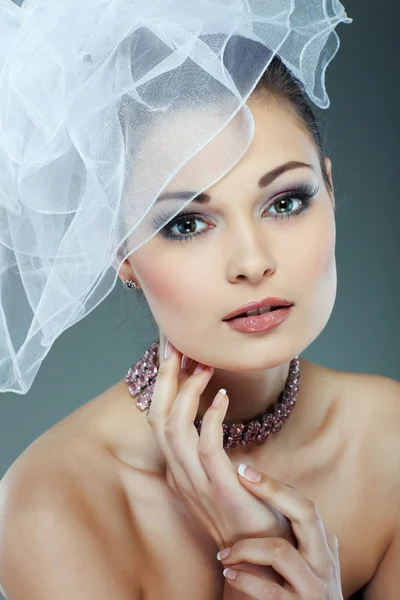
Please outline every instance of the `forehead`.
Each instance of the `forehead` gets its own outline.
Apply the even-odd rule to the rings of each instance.
[[[255,125],[254,135],[251,145],[243,158],[249,161],[260,159],[267,162],[271,168],[288,160],[304,160],[309,163],[311,156],[315,156],[315,147],[305,129],[291,113],[285,105],[275,100],[259,99],[248,102],[248,106],[251,111]]]
[[[249,177],[253,186],[257,184],[261,175],[271,169],[290,160],[295,160],[311,163],[318,161],[316,149],[310,138],[284,105],[262,98],[252,99],[246,105],[254,122],[254,134],[250,144],[245,141],[245,136],[249,135],[250,121],[244,118],[245,111],[241,111],[198,152],[184,165],[179,165],[179,160],[196,152],[204,141],[210,138],[210,132],[218,131],[226,119],[218,106],[209,106],[196,113],[182,109],[172,112],[165,121],[160,121],[161,129],[153,126],[144,140],[140,154],[140,163],[146,166],[150,162],[159,161],[159,188],[170,174],[174,173],[162,190],[164,192],[179,190],[204,190],[205,185],[210,192],[219,185]],[[235,165],[221,178],[215,184],[215,165],[224,162]],[[141,170],[137,164],[136,173],[145,173],[146,169]],[[231,153],[234,158],[235,148],[239,159],[229,158]],[[244,145],[248,147],[244,154],[240,157]],[[211,175],[208,183],[207,174]]]

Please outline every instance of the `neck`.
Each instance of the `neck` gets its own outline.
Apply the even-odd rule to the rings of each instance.
[[[213,375],[200,398],[196,419],[202,418],[221,387],[226,389],[229,401],[227,412],[223,420],[224,424],[242,423],[246,424],[272,410],[281,393],[285,388],[289,373],[290,361],[269,369],[258,369],[242,371],[228,371],[215,368]],[[297,443],[302,445],[309,434],[309,429],[312,425],[312,416],[306,406],[309,390],[307,384],[311,363],[299,357],[300,375],[300,383],[295,405],[288,420],[277,434],[270,435],[267,443],[270,449],[274,446],[283,444],[289,448],[295,448]],[[265,444],[251,444],[246,447],[239,447],[228,450],[230,458],[243,453],[248,454],[261,452]],[[158,350],[157,364],[159,364],[159,355],[164,356],[164,345],[161,339]],[[191,370],[195,369],[193,364]]]
[[[273,464],[290,465],[294,456],[298,456],[300,451],[311,447],[323,434],[326,429],[327,414],[332,394],[331,379],[327,370],[300,357],[300,389],[297,396],[296,404],[281,431],[269,437],[265,443],[256,443],[227,450],[228,457],[235,466],[242,462],[249,462],[256,470],[259,463],[261,471],[270,460]],[[99,429],[110,448],[125,463],[150,472],[165,473],[165,458],[152,429],[145,418],[143,413],[136,408],[124,379],[118,383],[110,394],[105,396],[98,410],[101,414]],[[253,399],[256,404],[259,398],[253,395],[255,388],[251,387],[252,396],[247,394],[247,389],[243,389],[240,405],[236,402],[236,412],[231,420],[224,418],[224,422],[239,422],[240,418],[250,420],[266,410],[266,403],[258,404],[256,408],[248,401]],[[248,383],[252,383],[251,373],[227,372],[220,385],[216,385],[213,391],[217,392],[220,387],[225,387],[229,395],[233,384],[245,382],[244,375],[249,377]],[[274,376],[278,379],[270,379],[276,386],[276,395],[271,393],[271,402],[275,402],[285,383],[288,370],[287,366],[274,368]],[[198,414],[200,418],[212,401],[211,381],[201,398],[201,402]],[[236,375],[240,375],[243,379],[236,379]],[[278,386],[279,374],[282,380]],[[268,391],[265,387],[263,398]],[[103,409],[103,404],[107,405],[107,410]],[[240,399],[238,392],[235,397]]]
[[[245,423],[260,417],[265,413],[272,410],[280,394],[285,388],[289,372],[290,362],[267,369],[258,369],[242,371],[229,371],[215,368],[214,373],[200,398],[196,419],[202,418],[210,406],[218,391],[222,388],[226,389],[229,400],[228,408],[223,422],[226,424]],[[157,364],[160,365],[160,355],[164,356],[164,347],[160,341],[157,359]],[[191,373],[195,366],[191,366]]]
[[[280,394],[284,390],[289,372],[289,362],[266,370],[260,370],[240,372],[215,369],[213,376],[200,398],[199,408],[197,418],[202,418],[220,389],[226,388],[229,400],[229,405],[224,420],[225,424],[240,423],[247,423],[252,420],[260,417],[266,412],[272,410]]]

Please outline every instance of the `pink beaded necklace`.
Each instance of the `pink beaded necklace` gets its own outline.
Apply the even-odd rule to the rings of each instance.
[[[254,419],[247,423],[229,424],[222,424],[223,430],[223,449],[236,448],[239,444],[246,446],[254,442],[264,442],[270,435],[280,431],[284,422],[288,420],[289,415],[295,404],[299,388],[300,372],[298,355],[290,361],[289,374],[285,386],[272,410],[268,411],[258,419]],[[150,409],[151,400],[158,371],[157,360],[159,341],[157,339],[130,368],[124,381],[129,385],[129,393],[136,398],[136,405],[142,411]],[[199,434],[201,430],[201,419],[195,420],[194,424]]]

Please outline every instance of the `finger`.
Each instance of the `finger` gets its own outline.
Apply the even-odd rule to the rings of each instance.
[[[269,598],[275,598],[281,600],[296,600],[297,596],[286,590],[280,585],[243,570],[237,571],[233,569],[224,569],[224,575],[231,586],[246,594],[246,598],[251,598],[255,600],[263,600]],[[235,579],[230,579],[230,572],[236,573]]]
[[[332,555],[337,561],[338,563],[339,559],[339,545],[338,538],[333,532],[329,531],[325,528],[328,546]]]
[[[330,549],[328,544],[324,525],[320,516],[319,511],[315,503],[290,486],[261,472],[261,481],[253,483],[239,475],[240,482],[256,496],[266,501],[279,511],[291,521],[293,530],[298,542],[298,551],[305,559],[315,572],[321,571],[325,574],[330,558]]]
[[[161,361],[153,391],[152,400],[148,414],[148,421],[153,430],[166,459],[173,477],[182,491],[191,491],[193,487],[187,476],[187,468],[183,468],[181,456],[186,455],[192,457],[190,466],[192,474],[196,479],[199,486],[209,483],[208,477],[198,457],[198,433],[192,424],[192,436],[191,443],[194,452],[189,453],[189,446],[184,446],[182,432],[177,424],[174,428],[172,421],[168,426],[170,412],[179,395],[180,390],[185,384],[179,384],[178,377],[181,370],[182,354],[172,345],[172,353]],[[207,371],[193,376],[197,382],[198,390],[204,389],[210,375]],[[187,444],[187,435],[184,440]]]
[[[194,428],[194,423],[199,407],[200,396],[204,391],[210,380],[214,372],[213,368],[199,363],[198,366],[203,368],[201,372],[197,373],[193,370],[192,374],[187,375],[185,380],[180,384],[178,392],[169,412],[167,420],[172,427],[182,427],[187,431]]]
[[[222,425],[226,414],[229,403],[229,399],[226,394],[223,394],[219,391],[214,399],[221,399],[218,406],[211,405],[203,416],[199,440],[199,445],[198,450],[200,459],[211,481],[215,483],[221,481],[221,473],[232,473],[232,482],[236,480],[235,473],[236,470],[223,447],[223,429]]]
[[[200,396],[213,374],[213,370],[206,366],[201,372],[192,374],[181,386],[164,426],[164,434],[175,461],[179,465],[181,472],[185,473],[186,479],[191,482],[192,486],[198,490],[201,486],[205,490],[210,480],[199,456],[199,435],[194,423],[198,409]]]
[[[249,538],[243,539],[232,545],[230,553],[228,557],[222,560],[223,565],[227,567],[244,562],[257,565],[270,566],[286,580],[291,586],[294,591],[302,598],[316,597],[313,595],[320,583],[316,578],[305,560],[294,547],[290,542],[281,538],[270,537],[272,538]]]
[[[192,374],[194,369],[198,362],[187,356],[182,354],[181,365],[181,369],[178,378],[179,378],[179,382],[184,381]],[[159,361],[160,366],[162,361],[165,355],[165,351],[167,339],[161,331],[159,349],[158,353]],[[182,363],[185,362],[185,364]]]
[[[180,381],[185,381],[192,375],[196,365],[198,364],[197,362],[185,355],[182,357],[181,370],[179,376]]]
[[[164,424],[173,403],[179,390],[179,386],[178,377],[181,370],[181,363],[183,355],[172,345],[172,351],[169,357],[160,357],[160,363],[158,369],[153,391],[151,404],[147,416],[149,424],[154,428]]]

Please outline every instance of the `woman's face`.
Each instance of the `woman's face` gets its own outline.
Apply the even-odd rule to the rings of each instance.
[[[332,312],[336,294],[336,284],[334,200],[325,187],[316,150],[309,138],[285,109],[263,99],[250,99],[247,104],[255,120],[255,134],[249,149],[232,170],[205,191],[212,199],[206,204],[200,204],[193,200],[184,210],[185,216],[178,222],[174,219],[152,239],[129,256],[119,273],[119,277],[138,280],[161,332],[183,353],[196,360],[220,369],[246,371],[273,367],[288,361],[308,347],[324,328]],[[269,296],[283,297],[294,303],[290,316],[276,328],[256,335],[235,332],[223,320],[225,315],[243,304]],[[273,169],[290,161],[299,161],[312,165],[285,171],[266,187],[259,187],[259,179]],[[298,197],[298,185],[310,187],[313,194],[308,205]],[[168,239],[166,228],[179,239]],[[279,202],[285,192],[290,192],[286,200]],[[330,160],[324,159],[330,176]]]

